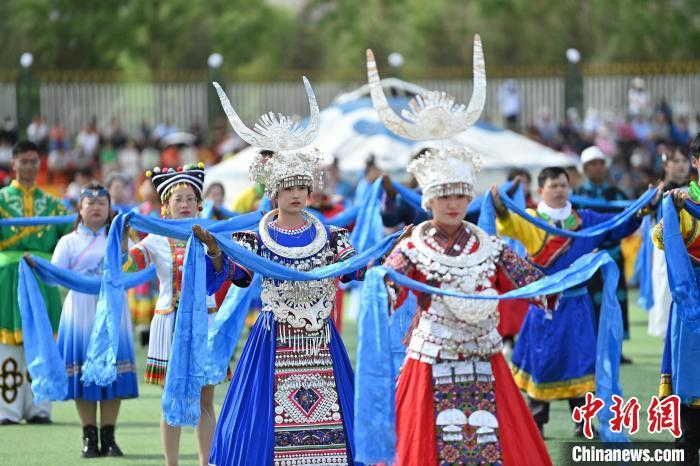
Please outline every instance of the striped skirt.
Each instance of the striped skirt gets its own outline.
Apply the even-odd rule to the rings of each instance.
[[[165,383],[167,367],[173,343],[173,339],[175,328],[176,316],[176,312],[172,312],[167,314],[155,314],[151,322],[149,343],[145,376],[146,383],[163,386]],[[209,327],[213,324],[216,314],[210,310],[208,317]],[[231,377],[230,367],[225,381],[230,381]]]

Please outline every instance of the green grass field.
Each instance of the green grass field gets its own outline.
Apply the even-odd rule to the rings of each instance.
[[[117,439],[126,456],[122,458],[102,458],[86,460],[80,458],[81,430],[74,404],[70,402],[54,403],[53,425],[47,426],[20,425],[14,426],[0,426],[0,465],[49,465],[56,466],[82,464],[90,462],[106,463],[114,465],[163,465],[159,432],[160,402],[160,389],[150,385],[140,384],[141,396],[137,399],[123,402],[117,433]],[[631,308],[631,340],[624,343],[623,352],[634,361],[633,365],[622,366],[622,380],[625,397],[637,396],[642,406],[640,413],[640,431],[631,440],[646,440],[665,441],[670,440],[670,435],[651,435],[646,432],[646,410],[651,396],[657,392],[659,368],[662,350],[662,341],[646,334],[646,313],[634,304]],[[545,430],[547,445],[555,465],[562,463],[566,452],[563,442],[574,439],[567,402],[556,402],[552,404],[551,419]],[[193,428],[184,428],[181,444],[181,465],[198,465]],[[343,332],[350,356],[354,359],[356,343],[356,329],[353,322],[346,322]],[[227,389],[227,384],[217,387],[216,407],[219,411]],[[145,363],[145,351],[137,347],[137,362],[142,373]],[[630,295],[631,302],[636,302],[636,291]]]

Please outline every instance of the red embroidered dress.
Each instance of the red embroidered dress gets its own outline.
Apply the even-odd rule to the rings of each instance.
[[[410,334],[406,361],[398,378],[396,402],[397,420],[397,461],[402,466],[483,464],[530,465],[551,464],[545,445],[501,353],[502,341],[496,328],[499,320],[498,302],[494,300],[469,300],[416,293],[418,308]],[[433,286],[469,294],[497,295],[537,280],[542,274],[500,241],[467,222],[452,238],[429,222],[424,222],[415,228],[411,237],[402,241],[386,261],[386,265],[413,279]],[[407,298],[409,290],[390,287],[393,309],[400,307]]]

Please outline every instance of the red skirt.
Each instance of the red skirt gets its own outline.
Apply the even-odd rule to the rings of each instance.
[[[397,466],[418,466],[437,465],[438,461],[431,365],[412,359],[408,359],[399,377],[396,398],[397,458]],[[499,440],[504,466],[529,466],[552,465],[548,452],[529,410],[519,390],[514,382],[509,367],[500,353],[491,357],[496,400]]]
[[[502,337],[512,337],[518,335],[529,309],[529,302],[525,300],[505,300],[499,302],[498,306],[499,318],[497,329],[499,333]]]

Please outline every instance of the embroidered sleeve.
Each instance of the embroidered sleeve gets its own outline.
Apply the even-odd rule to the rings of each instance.
[[[357,254],[349,239],[349,234],[347,229],[344,229],[332,227],[330,230],[331,245],[334,253],[333,263],[342,262],[349,259]],[[363,280],[366,269],[366,266],[354,272],[349,273],[340,277],[341,282],[346,283],[355,280]]]
[[[258,237],[256,232],[250,231],[243,231],[239,232],[232,233],[232,240],[236,243],[255,253],[259,252],[258,251]]]
[[[545,276],[542,272],[526,260],[513,251],[509,246],[503,245],[498,264],[497,286],[499,293],[504,293],[525,286],[538,280]],[[556,301],[556,297],[543,297],[530,298],[531,303],[541,308],[551,308]]]
[[[225,262],[226,276],[228,280],[238,287],[246,287],[252,282],[253,272],[248,269],[231,258],[226,255],[224,262]],[[232,238],[234,242],[257,254],[258,252],[258,238],[257,233],[250,231],[239,232],[233,233]]]
[[[154,258],[155,250],[152,246],[152,237],[149,235],[136,245],[130,248],[127,254],[126,261],[123,265],[123,270],[126,272],[134,272],[142,270],[146,268],[154,262]]]
[[[414,267],[412,263],[408,259],[403,251],[405,247],[408,247],[406,242],[402,242],[393,249],[383,264],[387,268],[392,269],[404,275],[411,277]],[[387,278],[386,282],[392,309],[396,309],[401,306],[408,296],[409,290],[399,286],[391,280]]]
[[[349,239],[348,229],[331,228],[331,239],[334,252],[334,257],[333,262],[341,262],[357,254]]]
[[[509,247],[504,245],[500,256],[499,263],[501,270],[512,286],[509,289],[519,288],[535,281],[536,281],[544,276],[542,272],[517,254]]]

